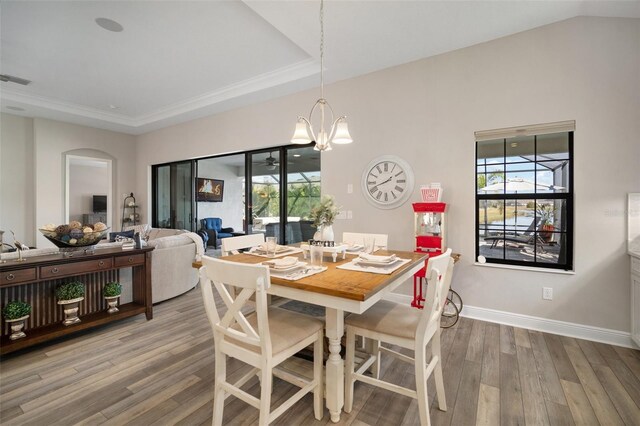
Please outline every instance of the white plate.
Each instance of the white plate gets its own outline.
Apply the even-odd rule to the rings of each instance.
[[[347,247],[346,251],[349,252],[358,252],[362,250],[363,250],[364,246],[359,244],[355,244],[355,245]]]
[[[290,266],[284,267],[280,267],[280,268],[272,266],[271,264],[269,268],[272,273],[284,273],[289,272],[307,265],[306,264],[306,262],[298,262]]]
[[[403,259],[401,259],[396,257],[387,262],[382,262],[370,260],[366,260],[361,258],[359,258],[353,263],[357,263],[359,265],[367,266],[371,266],[384,267],[392,265]]]

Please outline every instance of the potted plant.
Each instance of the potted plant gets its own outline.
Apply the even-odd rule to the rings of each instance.
[[[539,220],[540,225],[539,232],[540,237],[546,242],[552,241],[554,228],[553,221],[553,210],[554,206],[550,204],[538,204],[536,209],[536,213]]]
[[[85,287],[83,283],[78,281],[63,283],[56,287],[55,295],[58,300],[58,304],[63,305],[65,317],[63,324],[67,326],[81,321],[78,316],[79,304],[84,299],[85,291]]]
[[[317,207],[312,208],[309,217],[313,222],[313,226],[319,230],[314,235],[314,240],[330,241],[334,241],[334,235],[332,225],[340,211],[340,208],[335,203],[335,199],[331,196],[327,195],[322,197],[320,202]]]
[[[2,312],[6,322],[10,324],[12,333],[9,339],[14,340],[25,337],[27,335],[22,331],[26,319],[28,318],[31,311],[31,305],[25,302],[17,300],[12,300],[3,308]]]
[[[105,284],[103,290],[103,294],[107,302],[109,307],[107,312],[110,314],[118,312],[119,310],[117,307],[119,298],[121,294],[122,290],[122,286],[117,282],[109,282]]]

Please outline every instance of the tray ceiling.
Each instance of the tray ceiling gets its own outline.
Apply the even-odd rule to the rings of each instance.
[[[133,134],[139,134],[181,122],[319,86],[319,1],[134,1],[70,2],[1,1],[0,6],[0,72],[33,81],[27,86],[6,82],[0,83],[1,111],[21,115],[48,118]],[[329,83],[472,45],[577,16],[640,17],[640,2],[526,1],[328,1],[325,5],[325,80]],[[122,32],[109,32],[96,24],[95,18],[108,18],[122,25]]]

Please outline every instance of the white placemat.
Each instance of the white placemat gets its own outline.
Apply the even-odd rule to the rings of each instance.
[[[373,266],[369,265],[359,265],[357,258],[348,263],[336,267],[339,269],[342,269],[363,272],[367,272],[379,274],[390,274],[404,265],[410,261],[410,259],[404,259],[398,258],[398,261],[388,265]]]
[[[271,276],[287,280],[293,281],[297,280],[317,274],[325,271],[329,268],[323,267],[320,269],[311,269],[311,267],[306,267],[298,270],[287,273],[283,273],[278,271],[274,269],[270,269],[270,274]]]
[[[275,256],[271,256],[263,252],[259,249],[255,248],[249,251],[245,251],[244,254],[248,254],[261,257],[270,258],[275,258],[284,256],[288,256],[294,254],[303,252],[302,251],[302,249],[295,247],[290,247],[290,250],[283,251],[279,253],[276,253]]]

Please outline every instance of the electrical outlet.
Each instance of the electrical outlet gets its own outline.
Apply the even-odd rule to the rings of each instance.
[[[545,300],[552,300],[553,298],[553,288],[547,287],[543,287],[543,291],[542,298]]]
[[[347,213],[347,219],[352,219],[353,217],[352,211],[350,210],[348,210]]]
[[[348,184],[347,187],[347,192],[348,194],[352,194],[353,192],[353,184]]]

